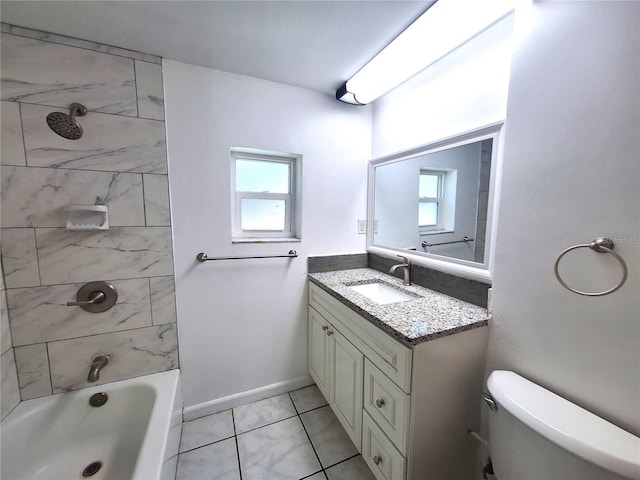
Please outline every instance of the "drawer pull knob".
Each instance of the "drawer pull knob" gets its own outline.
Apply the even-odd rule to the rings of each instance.
[[[375,402],[375,403],[378,408],[382,408],[385,404],[385,403],[384,399],[377,399]]]
[[[330,336],[334,334],[334,332],[330,330],[328,332],[327,330],[327,335]]]
[[[325,326],[322,326],[322,330],[324,331],[328,330],[329,327],[327,325],[323,325]]]
[[[373,460],[376,465],[380,465],[378,464],[382,463],[382,458],[379,456],[377,455],[373,457]]]

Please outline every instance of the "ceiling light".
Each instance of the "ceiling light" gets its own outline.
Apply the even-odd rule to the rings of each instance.
[[[362,105],[372,102],[457,48],[513,11],[515,0],[439,0],[424,13],[352,77],[336,91],[336,98],[347,103]]]

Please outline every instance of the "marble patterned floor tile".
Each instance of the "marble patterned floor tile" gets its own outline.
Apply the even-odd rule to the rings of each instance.
[[[20,395],[16,367],[14,353],[13,349],[10,349],[0,357],[0,417],[3,419],[20,401]]]
[[[78,289],[82,287],[83,283],[57,285],[19,289],[11,289],[7,291],[7,299],[11,314],[10,321],[14,345],[25,345],[140,328],[152,325],[148,279],[114,280],[110,282],[118,291],[118,301],[109,311],[101,313],[89,313],[78,307],[67,307],[66,302],[75,300]]]
[[[153,63],[161,64],[161,57],[112,46],[75,38],[12,25],[3,23],[1,25],[1,31],[5,33],[11,33],[19,36],[31,38],[64,45],[72,46],[109,54],[121,56]]]
[[[286,480],[298,480],[321,470],[319,463],[299,418],[296,416],[237,436],[238,449],[243,480],[271,479]]]
[[[313,385],[296,390],[289,393],[296,409],[299,414],[327,405],[327,401],[326,400],[316,385]]]
[[[68,217],[67,207],[71,205],[108,205],[109,226],[145,226],[145,213],[143,199],[142,175],[138,174],[88,171],[47,168],[21,167],[11,167],[7,166],[2,168],[1,174],[2,220],[3,227],[65,227]]]
[[[40,277],[38,267],[38,261],[36,253],[36,240],[33,228],[16,228],[14,229],[2,229],[2,243],[0,247],[2,258],[4,273],[4,279],[7,288],[19,288],[40,285]]]
[[[0,126],[0,142],[2,147],[0,150],[0,164],[5,165],[26,165],[20,113],[20,107],[18,103],[1,101],[0,110],[1,115]]]
[[[89,112],[84,116],[77,119],[84,131],[83,136],[77,140],[69,140],[59,136],[50,129],[46,122],[46,116],[50,113],[61,109],[36,105],[22,105],[22,116],[27,165],[32,166],[119,172],[167,174],[165,123],[160,121]]]
[[[179,455],[177,469],[176,480],[240,480],[240,474],[236,446],[236,442],[234,438],[230,438],[216,443],[193,450]],[[245,476],[243,480],[248,480]]]
[[[277,422],[281,420],[295,416],[296,412],[292,402],[288,394],[283,394],[242,406],[233,409],[236,431],[239,434]]]
[[[88,369],[93,357],[98,353],[112,353],[111,362],[100,372],[100,380],[90,385],[97,385],[124,379],[178,368],[176,324],[154,326],[139,329],[52,342],[48,344],[52,383],[54,394],[90,386],[87,381]]]
[[[164,462],[161,473],[160,480],[176,480],[178,456],[177,455]]]
[[[165,276],[163,277],[154,277],[149,279],[151,296],[151,301],[152,321],[154,325],[158,325],[170,323],[174,323],[177,321],[176,314],[174,276]]]
[[[344,460],[357,454],[358,452],[355,446],[339,422],[329,405],[321,408],[304,413],[300,416],[317,454],[324,468],[328,467]]]
[[[144,188],[144,201],[146,225],[151,226],[169,226],[171,223],[169,205],[169,188],[167,175],[159,175],[143,174]]]
[[[6,293],[4,289],[0,289],[0,340],[1,344],[0,353],[1,354],[5,353],[8,349],[12,347],[12,341],[9,323],[8,311],[6,297]],[[2,270],[0,267],[0,277],[2,274]]]
[[[305,478],[303,479],[306,480],[327,480],[327,478],[324,472],[322,471]]]
[[[52,394],[52,390],[50,377],[48,356],[46,344],[43,343],[15,348],[15,355],[21,398],[23,400],[40,397]]]
[[[99,278],[131,278],[173,275],[171,232],[170,227],[115,227],[105,231],[93,232],[75,232],[57,228],[37,228],[36,233],[40,271],[42,285],[89,281]]]
[[[326,473],[329,480],[375,480],[375,477],[365,462],[361,455],[359,455],[346,461],[338,464],[326,470]]]
[[[2,59],[2,74],[1,91],[2,99],[7,100],[54,106],[68,109],[70,104],[75,102],[83,104],[91,111],[133,116],[137,115],[134,69],[133,59],[48,42],[2,33],[1,37]]]
[[[182,421],[182,410],[175,411],[173,417],[179,417],[178,422],[173,424],[169,429],[167,443],[164,454],[164,462],[173,457],[177,456],[179,452],[179,448],[181,439],[183,426]],[[182,405],[182,402],[179,404]]]
[[[235,436],[232,413],[230,409],[222,412],[202,417],[183,423],[182,437],[180,445],[180,453]]]
[[[139,117],[160,120],[164,120],[164,99],[162,69],[161,65],[135,60],[136,85],[138,100]]]

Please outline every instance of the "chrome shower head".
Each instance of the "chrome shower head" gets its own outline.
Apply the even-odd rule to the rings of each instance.
[[[79,116],[84,116],[87,112],[86,107],[78,103],[72,103],[70,107],[70,115],[60,112],[51,112],[46,118],[48,126],[57,134],[64,138],[72,140],[76,140],[82,137],[83,131],[82,127],[75,120],[76,115]]]

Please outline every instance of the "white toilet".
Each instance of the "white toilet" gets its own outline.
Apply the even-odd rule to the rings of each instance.
[[[640,480],[640,439],[576,405],[510,371],[492,371],[487,383],[490,394],[497,405],[497,410],[490,412],[489,419],[491,454],[495,476],[498,480],[610,480],[627,479]]]

